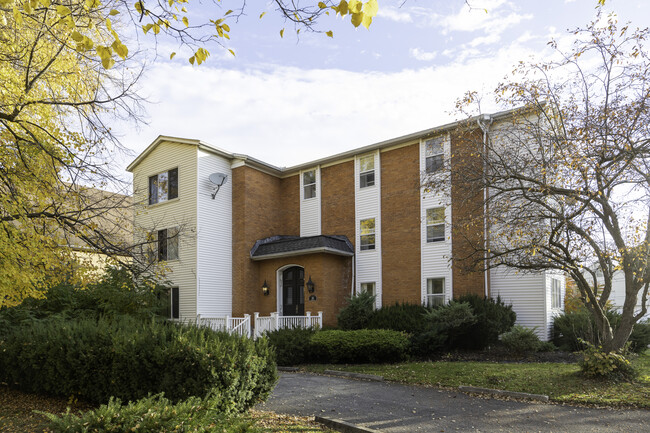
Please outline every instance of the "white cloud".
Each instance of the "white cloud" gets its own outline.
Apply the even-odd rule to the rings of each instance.
[[[410,56],[418,60],[423,61],[430,61],[436,58],[437,56],[437,52],[433,51],[434,52],[427,52],[418,48],[410,48],[409,51]]]
[[[476,47],[482,45],[489,45],[493,44],[498,43],[501,39],[500,35],[496,34],[488,34],[490,35],[478,37],[469,42],[469,46],[474,47]]]
[[[403,9],[387,6],[382,5],[379,9],[377,16],[383,18],[393,21],[401,23],[409,23],[413,21],[412,17],[410,13]]]
[[[142,83],[151,100],[161,102],[149,106],[149,124],[138,132],[123,127],[124,143],[138,153],[160,134],[200,139],[232,152],[244,153],[278,166],[289,166],[442,124],[454,120],[453,112],[455,100],[468,90],[489,91],[512,67],[513,59],[523,58],[529,53],[517,44],[497,51],[488,57],[469,56],[467,50],[453,58],[445,65],[390,73],[345,71],[338,69],[304,69],[269,65],[243,71],[217,68],[203,65],[199,68],[166,63],[154,64]],[[489,111],[497,109],[485,102],[484,109]]]

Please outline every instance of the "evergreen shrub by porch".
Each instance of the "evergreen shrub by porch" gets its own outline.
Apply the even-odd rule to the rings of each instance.
[[[33,321],[27,325],[13,327],[0,336],[0,381],[27,392],[41,393],[66,397],[74,396],[90,402],[103,403],[114,397],[127,401],[134,401],[148,395],[163,392],[167,398],[175,402],[193,396],[204,397],[212,392],[221,399],[219,409],[223,412],[244,410],[269,394],[276,380],[275,361],[267,339],[251,340],[201,328],[184,326],[163,322],[138,320],[125,316],[116,316],[112,318],[66,320],[56,317]]]
[[[516,314],[512,309],[512,305],[506,305],[498,296],[496,300],[492,298],[469,294],[457,298],[456,301],[469,304],[476,319],[475,323],[464,332],[464,334],[457,339],[457,348],[479,350],[499,342],[499,335],[508,331],[514,326],[516,319]]]
[[[335,330],[328,330],[316,332],[311,339],[311,349],[314,362],[323,363],[370,363],[397,362],[406,359],[409,345],[408,335],[400,332],[389,330],[368,330],[364,329],[351,331]]]
[[[311,359],[310,340],[316,331],[310,328],[287,328],[277,330],[266,334],[270,344],[275,349],[276,361],[279,366],[291,366],[309,362]]]
[[[426,331],[426,323],[424,316],[427,310],[424,306],[417,304],[409,304],[405,303],[401,304],[396,303],[395,305],[387,306],[383,306],[382,308],[372,312],[366,325],[366,329],[387,329],[404,332],[411,334],[418,334]]]
[[[337,324],[339,329],[344,330],[353,330],[365,328],[373,312],[375,301],[375,295],[369,292],[363,292],[361,293],[346,299],[346,304],[339,312],[337,316]]]

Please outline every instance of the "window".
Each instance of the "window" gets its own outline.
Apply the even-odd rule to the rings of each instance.
[[[169,319],[179,319],[179,287],[171,287],[167,293],[168,301],[169,299],[168,314]]]
[[[561,280],[553,278],[551,280],[551,296],[552,300],[551,304],[551,308],[556,309],[562,309],[562,287]]]
[[[444,155],[444,138],[438,137],[425,141],[425,157],[426,173],[433,173],[441,169],[443,165]]]
[[[316,173],[314,169],[309,171],[303,172],[302,177],[303,175],[303,199],[307,199],[311,198],[316,197]]]
[[[426,218],[427,240],[428,243],[432,242],[445,241],[445,224],[444,207],[437,208],[427,209],[426,214]]]
[[[445,301],[444,285],[444,278],[436,278],[432,279],[427,279],[427,288],[426,305],[427,307],[440,306],[444,305]]]
[[[174,168],[174,169],[149,177],[149,205],[154,204],[173,199],[178,197],[178,168]]]
[[[360,286],[360,292],[363,293],[368,292],[374,295],[376,295],[375,288],[376,287],[375,282],[370,282],[368,283],[361,283]]]
[[[360,250],[375,250],[375,218],[360,220]]]
[[[359,158],[360,171],[360,188],[363,188],[376,185],[375,184],[374,159],[374,155],[370,155]]]
[[[170,228],[170,229],[157,230],[157,257],[158,261],[164,261],[175,260],[179,258],[179,232],[178,228]]]

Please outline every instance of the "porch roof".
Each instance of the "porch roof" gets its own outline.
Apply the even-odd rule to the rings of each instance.
[[[250,256],[252,260],[262,260],[280,257],[293,256],[317,253],[327,253],[345,256],[354,256],[354,249],[351,243],[346,236],[338,235],[319,235],[317,236],[302,237],[296,236],[274,236],[256,241],[250,252]]]

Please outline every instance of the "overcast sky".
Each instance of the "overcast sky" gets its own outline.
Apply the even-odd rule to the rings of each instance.
[[[186,53],[179,52],[173,61],[167,60],[174,47],[159,44],[157,59],[151,63],[141,84],[141,94],[149,99],[146,118],[149,123],[136,129],[131,126],[115,125],[123,142],[134,154],[119,163],[118,172],[159,135],[200,139],[230,152],[243,153],[278,166],[290,166],[457,120],[453,112],[455,100],[469,90],[487,93],[510,72],[517,61],[548,56],[547,42],[552,38],[569,38],[566,30],[587,25],[595,16],[596,0],[468,0],[471,8],[462,0],[379,0],[380,11],[369,30],[353,28],[349,21],[327,17],[320,22],[320,29],[334,31],[333,39],[321,34],[301,34],[299,39],[272,9],[272,2],[248,1],[247,15],[232,23],[230,48],[236,52],[236,58],[217,46],[209,46],[212,56],[201,66],[189,66]],[[633,26],[647,26],[650,22],[650,3],[646,0],[606,0],[607,10],[616,12],[621,22],[630,21]],[[242,0],[224,0],[225,5],[240,4]],[[260,21],[259,14],[266,9],[268,13]],[[278,33],[286,26],[283,39]],[[198,13],[211,11],[205,6]],[[488,105],[486,111],[499,109]]]

